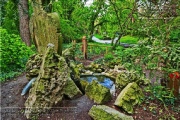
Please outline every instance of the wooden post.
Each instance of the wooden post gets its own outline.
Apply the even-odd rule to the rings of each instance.
[[[83,36],[82,39],[82,50],[84,58],[85,59],[87,59],[87,43],[86,36]]]
[[[108,47],[106,47],[106,55],[108,52]]]

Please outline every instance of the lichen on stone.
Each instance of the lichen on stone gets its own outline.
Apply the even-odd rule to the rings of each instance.
[[[76,85],[72,79],[68,79],[70,80],[67,80],[67,84],[65,86],[63,90],[64,94],[65,95],[71,99],[78,97],[82,95],[82,93]]]
[[[80,79],[82,80],[80,80],[81,88],[83,91],[84,93],[85,91],[85,89],[88,84],[89,84],[88,81]]]
[[[110,89],[107,88],[98,83],[97,81],[93,80],[92,82],[87,85],[85,89],[85,93],[88,97],[89,98],[95,102],[96,103],[101,104],[106,102],[110,100],[111,98],[111,96]]]
[[[40,68],[42,61],[42,56],[44,55],[40,54],[35,54],[31,56],[26,64],[26,76],[28,80],[32,80],[31,79],[38,76],[40,69]]]
[[[122,113],[121,113],[118,111],[110,107],[103,105],[93,105],[88,114],[95,120],[133,120],[133,117],[132,116],[128,116]]]
[[[116,87],[121,88],[121,89],[128,85],[128,84],[132,82],[135,82],[139,85],[143,85],[141,84],[146,85],[150,83],[150,81],[143,76],[140,76],[136,71],[132,71],[131,69],[131,71],[127,71],[127,69],[125,72],[125,70],[121,72],[117,75],[116,80]]]
[[[67,82],[70,78],[70,72],[67,64],[64,58],[58,55],[54,50],[54,48],[48,47],[46,51],[43,55],[42,59],[41,64],[37,78],[32,87],[29,93],[29,96],[26,101],[25,104],[26,109],[25,110],[25,114],[27,118],[30,118],[32,114],[37,114],[42,112],[46,110],[47,109],[49,109],[54,105],[58,103],[62,100],[64,92],[63,93],[63,89]],[[34,55],[37,56],[39,55]]]
[[[55,51],[56,52],[60,55],[62,55],[62,36],[60,32],[60,18],[58,14],[58,13],[55,12],[51,13],[47,13],[44,9],[43,11],[42,1],[40,0],[35,0],[31,2],[32,4],[33,13],[31,16],[29,25],[30,23],[30,29],[31,37],[36,47],[38,52],[42,54],[46,51],[48,42],[49,43],[51,43],[54,45]]]
[[[117,106],[121,107],[130,114],[134,113],[133,112],[133,109],[134,105],[139,104],[141,103],[144,97],[144,95],[140,87],[134,82],[133,83],[129,83],[121,92],[118,96],[117,99],[116,99],[114,104]]]

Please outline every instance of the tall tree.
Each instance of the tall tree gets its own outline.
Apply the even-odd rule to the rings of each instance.
[[[136,14],[136,8],[137,10],[136,1],[134,0],[125,0],[119,1],[113,0],[109,0],[110,5],[111,7],[110,6],[111,11],[108,11],[112,13],[116,16],[116,18],[114,22],[118,25],[118,27],[117,32],[119,33],[118,38],[116,39],[118,39],[115,44],[114,43],[113,45],[114,41],[112,42],[113,48],[114,50],[118,42],[121,38],[122,36],[127,34],[127,30],[129,26],[133,21],[134,23],[133,17],[134,19],[134,14]],[[116,37],[115,35],[114,37]]]
[[[28,8],[28,0],[19,0],[18,6],[19,16],[19,21],[20,25],[19,23],[20,31],[20,35],[23,41],[27,46],[31,46],[31,42],[30,39],[31,41],[30,37],[29,24]]]

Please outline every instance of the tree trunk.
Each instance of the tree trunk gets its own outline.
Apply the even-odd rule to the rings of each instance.
[[[24,43],[28,46],[31,46],[30,35],[29,27],[29,23],[28,8],[28,0],[19,0],[18,6],[19,16],[19,21],[20,25],[19,23],[20,31],[20,35],[23,42],[26,42]]]

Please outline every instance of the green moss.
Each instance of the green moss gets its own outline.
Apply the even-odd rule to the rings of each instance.
[[[121,113],[118,111],[114,109],[104,105],[94,105],[90,110],[88,114],[95,120],[133,120],[133,117],[125,115],[126,114]]]
[[[40,80],[38,84],[37,90],[43,92],[44,90],[44,83],[45,81],[44,80]]]
[[[81,87],[84,92],[85,92],[85,89],[88,84],[88,82],[84,80],[80,80]]]
[[[66,95],[70,98],[72,99],[82,95],[82,93],[76,85],[73,80],[68,80],[63,90],[65,95]]]
[[[129,71],[123,71],[117,75],[116,80],[116,86],[119,88],[123,88],[129,84],[129,83],[134,82],[135,82],[139,85],[143,84],[144,85],[148,84],[151,82],[143,76],[141,76],[135,71],[131,71],[133,70]]]
[[[144,94],[143,94],[141,89],[134,81],[133,83],[129,83],[121,92],[118,96],[114,104],[117,106],[121,107],[126,111],[131,114],[133,113],[133,106],[137,104],[140,104],[141,103],[143,98],[144,98]]]
[[[53,46],[49,46],[45,52],[42,56],[38,54],[32,57],[31,60],[32,61],[27,64],[27,73],[29,76],[29,78],[34,77],[28,72],[34,73],[35,74],[37,78],[32,87],[29,93],[29,96],[26,101],[25,104],[26,109],[25,110],[25,114],[27,118],[31,118],[32,115],[38,113],[40,113],[44,111],[49,108],[49,109],[54,105],[58,103],[62,100],[64,92],[63,93],[63,89],[67,82],[70,78],[70,72],[67,64],[64,58],[60,56],[54,51]],[[31,70],[35,69],[39,69],[39,72],[37,76],[37,70],[33,71]],[[74,93],[74,89],[71,88],[72,86],[70,88]],[[41,56],[41,59],[35,59],[39,57],[40,57]],[[34,108],[32,109],[27,109],[29,108]]]
[[[99,84],[97,81],[94,80],[86,86],[85,90],[85,94],[92,100],[94,100],[95,103],[101,104],[110,100],[111,98],[110,90],[107,88]]]

